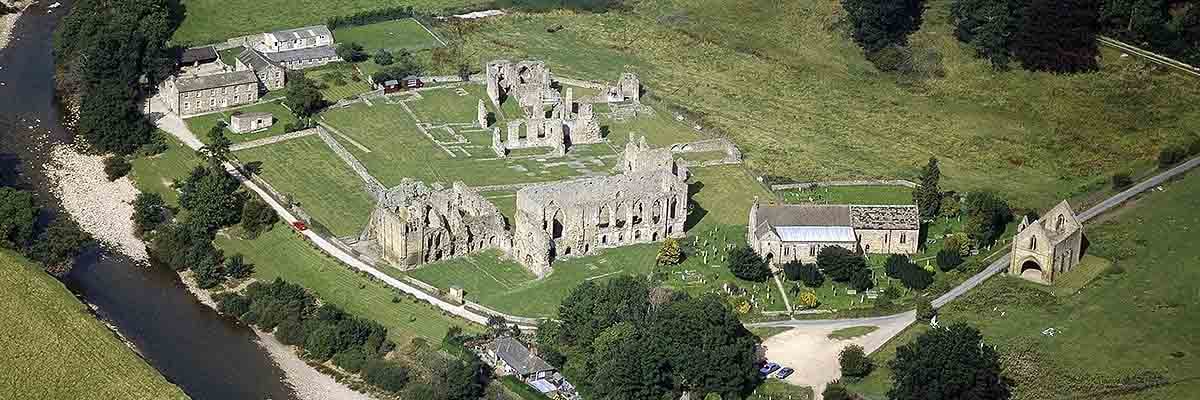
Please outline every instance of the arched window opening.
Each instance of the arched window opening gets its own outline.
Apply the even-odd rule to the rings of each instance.
[[[562,221],[562,211],[556,211],[552,220],[552,239],[559,239],[563,237],[564,231],[564,225]]]
[[[1055,230],[1061,230],[1063,224],[1065,220],[1065,216],[1061,214],[1057,217]]]
[[[609,206],[603,205],[599,210],[597,227],[601,228],[605,228],[609,227],[611,223],[612,213]]]
[[[1029,250],[1037,250],[1037,238],[1038,237],[1034,236],[1030,238],[1029,245]]]

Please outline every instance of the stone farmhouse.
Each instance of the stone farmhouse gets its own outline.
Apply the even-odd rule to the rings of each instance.
[[[363,241],[369,241],[383,259],[403,269],[407,269],[426,263],[459,256],[486,249],[509,250],[511,243],[511,234],[502,215],[494,205],[458,181],[448,190],[437,186],[430,188],[421,182],[407,180],[383,195],[371,216],[367,227],[359,238]]]
[[[253,71],[236,71],[232,72],[198,76],[181,76],[168,78],[162,85],[161,92],[169,108],[182,116],[189,116],[255,102],[259,99],[259,80]]]
[[[620,175],[585,179],[525,188],[518,191],[516,202],[516,227],[511,255],[539,277],[543,277],[551,272],[550,264],[557,257],[594,254],[601,249],[662,240],[671,237],[683,237],[687,215],[688,194],[687,169],[672,163],[671,167],[628,171]]]
[[[337,55],[336,50],[331,46],[318,47],[288,51],[271,53],[266,53],[264,55],[272,61],[292,70],[298,70],[326,65],[331,62],[342,61]]]
[[[179,64],[182,70],[189,71],[210,63],[216,62],[219,58],[214,46],[201,46],[203,47],[189,48],[183,51],[180,58]]]
[[[331,46],[334,40],[332,32],[324,25],[311,26],[284,30],[273,32],[263,33],[262,45],[261,48],[264,52],[271,53],[327,46]]]
[[[260,52],[252,48],[245,48],[236,58],[235,64],[236,71],[249,70],[254,71],[260,83],[260,91],[265,91],[276,90],[284,88],[286,83],[286,68],[278,63],[273,61]]]
[[[600,127],[590,103],[574,101],[572,88],[565,88],[565,96],[553,87],[553,80],[549,70],[542,61],[525,61],[514,63],[504,60],[496,60],[485,65],[487,90],[489,97],[498,110],[503,101],[509,98],[515,99],[524,114],[525,119],[509,119],[503,136],[500,127],[492,128],[492,148],[498,157],[506,157],[509,150],[525,148],[546,147],[554,148],[554,155],[563,156],[570,145],[599,143],[603,141]],[[488,124],[486,109],[481,101],[478,108],[478,125],[486,129]],[[548,105],[551,112],[545,112]]]
[[[1068,272],[1078,265],[1082,256],[1083,236],[1083,227],[1073,210],[1067,201],[1063,201],[1036,220],[1031,222],[1026,218],[1022,219],[1012,245],[1012,255],[1009,273],[1040,283],[1051,284],[1060,275]]]
[[[751,247],[773,267],[792,261],[812,263],[822,248],[832,246],[842,247],[852,251],[870,254],[912,254],[917,253],[920,227],[918,206],[837,205],[772,205],[764,206],[756,199],[750,210],[748,241]]]

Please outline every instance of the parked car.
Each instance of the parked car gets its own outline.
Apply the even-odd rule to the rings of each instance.
[[[780,369],[776,375],[776,377],[780,379],[784,379],[794,373],[794,369],[785,367],[785,368]]]
[[[760,374],[764,376],[764,377],[768,376],[781,368],[777,363],[769,362],[765,364],[760,368]]]

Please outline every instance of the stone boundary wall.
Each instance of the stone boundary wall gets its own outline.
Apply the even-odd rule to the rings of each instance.
[[[316,127],[318,136],[361,178],[367,191],[373,198],[378,199],[382,193],[386,192],[386,188],[375,178],[368,171],[355,157],[331,136],[322,122]]]
[[[677,143],[670,145],[670,149],[673,154],[680,154],[695,153],[715,151],[722,151],[726,153],[725,159],[696,162],[681,160],[682,165],[689,167],[704,167],[709,166],[743,164],[742,153],[732,141],[726,138],[716,138],[684,143]]]
[[[770,186],[771,190],[776,191],[798,189],[808,189],[816,187],[858,186],[899,186],[911,188],[916,188],[918,184],[905,180],[847,180],[843,181],[810,182],[790,184],[779,184]]]
[[[464,307],[476,312],[492,316],[498,316],[502,317],[511,323],[515,323],[523,327],[531,326],[535,326],[539,323],[539,319],[515,316],[499,312],[477,303],[468,300],[464,302]]]
[[[230,146],[230,151],[238,151],[267,145],[289,140],[313,135],[317,133],[316,128],[311,128],[279,135],[277,135],[261,139],[240,143]]]
[[[558,76],[553,76],[552,79],[566,85],[581,87],[599,90],[603,91],[608,89],[608,86],[600,83]]]

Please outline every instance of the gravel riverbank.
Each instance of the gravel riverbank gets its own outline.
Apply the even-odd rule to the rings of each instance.
[[[0,16],[0,49],[6,48],[10,40],[12,31],[16,23],[26,7],[33,3],[30,1],[0,1],[0,2],[17,9],[22,10],[15,13]]]
[[[147,262],[148,256],[145,243],[135,235],[132,217],[134,210],[132,204],[139,192],[130,180],[125,177],[110,182],[104,173],[104,156],[84,154],[69,145],[55,145],[51,150],[51,160],[43,167],[52,182],[52,190],[66,211],[78,222],[82,230],[89,233],[107,248],[126,255],[139,262]]]

